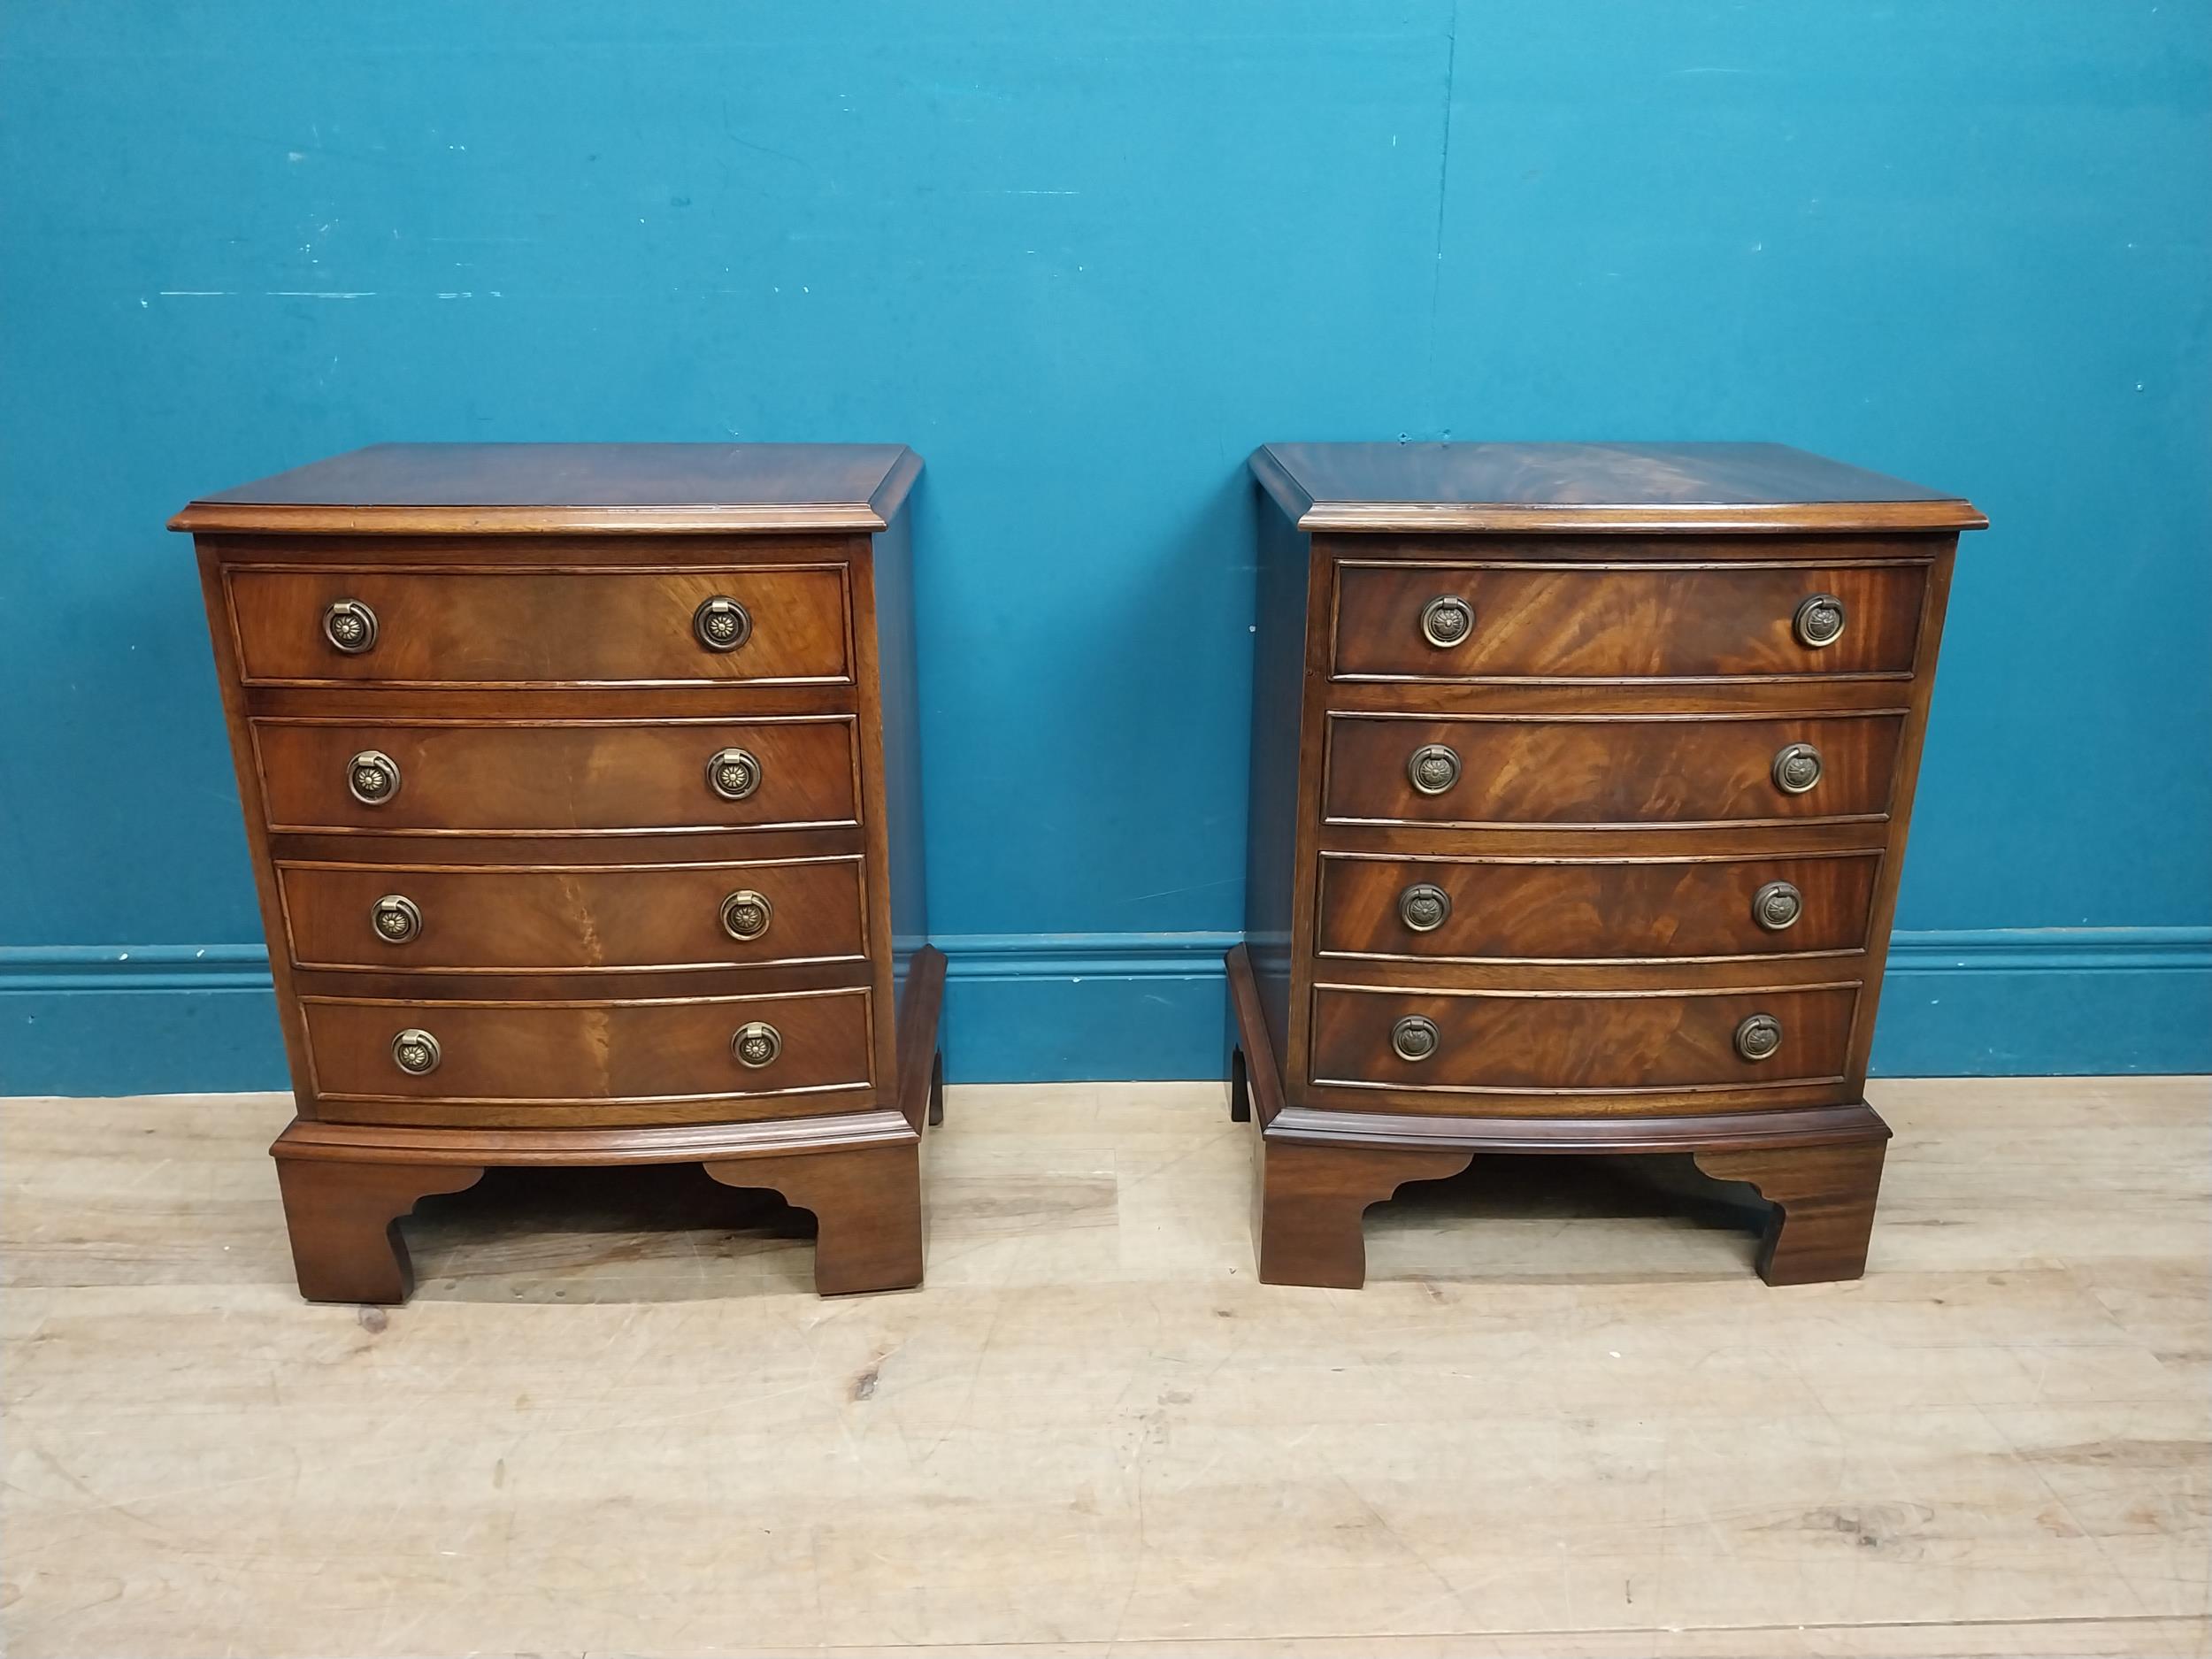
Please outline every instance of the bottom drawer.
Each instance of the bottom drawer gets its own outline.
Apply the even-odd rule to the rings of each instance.
[[[1377,987],[1317,987],[1310,1042],[1312,1081],[1317,1086],[1481,1093],[1735,1089],[1842,1079],[1858,987],[1845,986],[1709,992],[1538,994],[1520,992],[1452,993]]]
[[[375,1121],[408,1121],[389,1110],[349,1115],[342,1102],[495,1106],[588,1102],[634,1106],[703,1100],[773,1102],[776,1113],[726,1113],[741,1117],[804,1112],[809,1095],[868,1088],[872,1082],[870,991],[859,988],[772,995],[632,1002],[418,1002],[306,997],[301,1001],[322,1116],[337,1121],[356,1114]]]

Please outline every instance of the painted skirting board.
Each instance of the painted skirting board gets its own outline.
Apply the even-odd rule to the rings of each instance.
[[[2212,1072],[2212,927],[1904,932],[1894,936],[1874,1057],[1878,1075],[1905,1076]],[[81,1094],[279,1089],[287,1084],[265,952],[260,946],[0,947],[0,1094]],[[1237,935],[1211,933],[936,936],[950,962],[942,1033],[949,1079],[971,1082],[1210,1077],[1220,1071],[1225,1041],[1222,956]]]

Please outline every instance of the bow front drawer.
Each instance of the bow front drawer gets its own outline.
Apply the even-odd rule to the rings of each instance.
[[[414,572],[383,569],[234,567],[224,577],[243,681],[250,685],[365,683],[397,686],[530,686],[650,684],[843,684],[852,678],[846,565],[826,564],[720,571],[540,570]]]
[[[271,826],[280,831],[349,830],[401,833],[552,834],[852,825],[859,818],[853,719],[846,715],[738,721],[326,722],[311,719],[255,718],[251,723]]]
[[[1531,1091],[1606,1092],[1746,1088],[1777,1084],[1840,1081],[1844,1074],[1856,988],[1849,986],[1649,994],[1448,993],[1324,985],[1317,987],[1313,1000],[1312,1081],[1323,1086],[1470,1093]]]
[[[1884,711],[1870,715],[1601,717],[1403,717],[1331,714],[1324,792],[1324,819],[1336,823],[1583,826],[1768,822],[1881,816],[1888,811],[1904,715]]]
[[[277,871],[293,962],[304,968],[495,972],[687,968],[864,960],[866,949],[863,862],[857,855],[707,865],[473,867],[380,866],[279,861]]]
[[[1924,561],[1870,565],[1740,565],[1724,568],[1645,563],[1550,565],[1534,562],[1413,565],[1343,561],[1339,564],[1333,674],[1339,679],[1394,680],[1691,679],[1911,672],[1927,576]]]
[[[321,1101],[457,1106],[588,1102],[639,1105],[711,1100],[749,1097],[774,1098],[779,1113],[804,1110],[793,1097],[868,1087],[872,1081],[870,991],[857,988],[818,993],[674,1001],[434,1002],[301,998]],[[435,1121],[403,1110],[373,1114],[381,1121]]]
[[[1881,856],[1873,852],[1827,856],[1548,858],[1465,856],[1383,857],[1324,851],[1316,947],[1324,956],[1444,960],[1580,962],[1740,957],[1859,950],[1863,948]]]

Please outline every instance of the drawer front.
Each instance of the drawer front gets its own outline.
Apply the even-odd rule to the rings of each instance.
[[[692,866],[380,867],[279,863],[278,871],[292,959],[302,967],[439,972],[610,971],[781,964],[865,958],[863,861],[856,857]]]
[[[853,720],[843,716],[742,722],[327,723],[274,719],[252,721],[270,824],[278,830],[354,830],[406,833],[562,833],[850,825],[858,819]],[[710,762],[732,749],[750,757],[753,787],[740,799],[727,799],[710,783]],[[382,757],[397,780],[373,805],[357,798],[351,784],[361,756]],[[724,783],[742,787],[741,775],[726,772]]]
[[[1313,1081],[1318,1085],[1472,1093],[1538,1090],[1582,1092],[1744,1087],[1840,1079],[1845,1071],[1856,987],[1848,986],[1698,994],[1613,995],[1452,994],[1324,987],[1314,992],[1311,1045]],[[1740,1026],[1761,1015],[1778,1022],[1779,1045],[1766,1059],[1747,1060],[1736,1047]],[[1408,1060],[1394,1046],[1399,1021],[1425,1020],[1433,1027],[1433,1048],[1425,1059]],[[1420,1046],[1417,1031],[1404,1038],[1409,1047]]]
[[[318,1091],[324,1101],[412,1101],[492,1104],[512,1102],[634,1102],[810,1094],[867,1087],[872,1083],[870,992],[856,989],[810,994],[670,1002],[465,1002],[302,1000]],[[772,1059],[757,1067],[740,1063],[732,1046],[740,1031],[756,1025],[772,1028],[779,1042]],[[395,1056],[395,1041],[409,1032],[426,1033],[436,1043],[435,1069],[411,1072]]]
[[[1343,679],[1410,680],[1685,678],[1909,672],[1913,666],[1927,571],[1924,565],[1695,566],[1360,564],[1340,563],[1333,672]],[[1838,603],[1839,610],[1808,603],[1822,595]]]
[[[1888,810],[1903,715],[1900,712],[1862,716],[1814,715],[1773,718],[1421,718],[1331,714],[1324,796],[1325,819],[1340,823],[1626,825],[1788,821],[1881,815]],[[1800,793],[1785,788],[1775,774],[1795,745],[1816,751],[1817,780]],[[1449,772],[1424,772],[1425,781],[1440,786],[1433,795],[1416,787],[1413,775],[1432,761]]]
[[[233,568],[226,576],[242,676],[249,684],[365,682],[427,686],[661,683],[849,683],[851,679],[845,566],[680,572],[541,570],[417,572],[361,570]],[[326,629],[331,606],[365,607],[330,625],[356,649],[341,649]],[[733,605],[701,613],[718,598]]]
[[[1878,853],[1826,857],[1586,859],[1389,858],[1323,853],[1316,945],[1323,956],[1418,959],[1583,961],[1757,956],[1863,949],[1879,866]]]

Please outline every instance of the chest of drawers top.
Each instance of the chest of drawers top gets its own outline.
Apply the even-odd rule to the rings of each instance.
[[[920,471],[920,458],[901,445],[790,444],[394,443],[370,446],[196,499],[171,520],[169,528],[195,534],[381,534],[825,533],[873,534],[888,526]]]
[[[1986,527],[1986,518],[1962,498],[1775,443],[1351,442],[1267,444],[1252,457],[1253,472],[1297,528],[1309,533],[1494,534],[1506,533],[1954,532]]]

